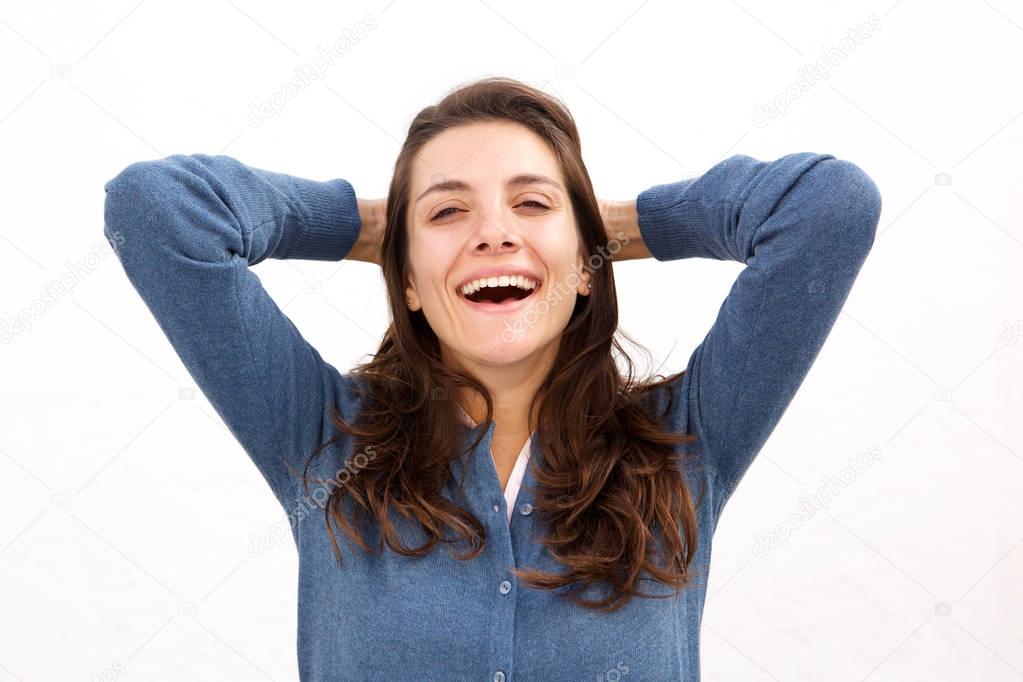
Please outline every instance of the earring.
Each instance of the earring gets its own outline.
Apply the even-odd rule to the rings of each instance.
[[[591,282],[587,282],[587,291],[592,290],[592,284]]]

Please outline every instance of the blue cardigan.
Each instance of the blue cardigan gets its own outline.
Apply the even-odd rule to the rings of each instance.
[[[303,680],[473,680],[495,682],[535,680],[698,680],[700,630],[713,533],[725,504],[786,409],[821,348],[872,245],[882,204],[877,186],[859,166],[827,154],[803,152],[764,162],[741,154],[720,161],[699,177],[650,187],[636,197],[641,232],[647,247],[658,262],[697,257],[744,263],[707,334],[691,354],[682,379],[674,382],[671,427],[700,436],[703,465],[686,473],[694,494],[707,485],[700,507],[694,584],[675,599],[636,598],[610,616],[575,606],[552,592],[521,586],[508,569],[529,566],[557,573],[558,565],[534,539],[542,530],[531,504],[534,465],[543,466],[536,440],[511,523],[490,453],[494,422],[467,429],[467,438],[485,432],[479,447],[452,464],[452,474],[466,473],[470,509],[486,526],[489,538],[483,555],[461,562],[443,547],[421,558],[367,554],[343,537],[344,568],[338,570],[320,510],[288,469],[301,471],[305,456],[336,433],[328,414],[335,405],[348,420],[356,415],[353,377],[326,363],[269,296],[251,267],[267,258],[339,261],[351,250],[361,227],[354,188],[345,180],[314,181],[247,166],[230,157],[196,154],[132,163],[105,185],[105,234],[134,286],[189,372],[264,477],[287,513],[299,555],[297,664]],[[349,439],[317,461],[310,473],[329,480],[352,454]],[[422,532],[406,526],[406,542],[419,544]],[[670,594],[651,580],[645,591]]]

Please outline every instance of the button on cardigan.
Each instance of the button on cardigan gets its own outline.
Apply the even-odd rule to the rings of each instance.
[[[336,433],[329,411],[335,406],[350,421],[359,408],[354,376],[326,363],[264,289],[252,266],[268,258],[338,261],[350,251],[361,228],[355,191],[346,179],[310,180],[248,166],[230,157],[193,154],[133,163],[105,184],[105,233],[131,282],[189,372],[287,512],[299,558],[297,667],[301,680],[469,680],[505,682],[565,680],[699,680],[701,624],[714,529],[726,503],[786,409],[822,347],[872,245],[882,204],[877,186],[858,165],[828,155],[801,151],[768,162],[739,154],[718,162],[700,176],[649,187],[636,197],[641,237],[656,261],[706,258],[744,263],[706,335],[689,356],[683,376],[669,385],[673,402],[667,427],[699,436],[698,465],[684,468],[691,490],[707,489],[697,508],[698,536],[693,583],[677,597],[660,583],[644,578],[643,591],[672,595],[667,599],[636,598],[611,615],[575,606],[556,591],[526,588],[511,573],[512,567],[564,570],[538,541],[544,531],[532,509],[533,465],[526,467],[517,500],[522,512],[507,519],[497,512],[503,493],[490,453],[494,422],[464,428],[467,440],[483,431],[480,444],[451,463],[451,480],[465,476],[466,497],[457,499],[486,526],[487,542],[480,556],[465,562],[443,547],[421,557],[366,553],[341,534],[344,567],[337,567],[320,510],[288,468],[300,471],[308,453]],[[314,462],[311,474],[328,479],[359,458],[346,434],[336,448]],[[682,329],[686,319],[684,299],[664,300],[659,318]],[[419,544],[426,535],[396,514],[395,523],[406,544]],[[544,454],[531,437],[533,464],[542,468]],[[455,496],[456,488],[449,481],[444,494]]]
[[[510,523],[518,492],[530,455],[530,450],[535,430],[530,435],[518,454],[507,484],[504,490],[504,497],[506,504],[508,521]],[[460,415],[464,423],[470,426],[478,426],[472,418],[459,406]],[[532,505],[523,505],[522,513],[527,514],[531,513]],[[492,457],[493,453],[487,453]]]

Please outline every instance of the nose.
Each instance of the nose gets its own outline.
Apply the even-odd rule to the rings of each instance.
[[[500,253],[513,252],[521,248],[522,244],[519,235],[503,226],[503,222],[496,221],[490,214],[480,216],[476,229],[471,238],[470,244],[472,252],[477,254],[484,253]]]

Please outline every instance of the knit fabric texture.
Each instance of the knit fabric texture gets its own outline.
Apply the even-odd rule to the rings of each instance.
[[[463,562],[442,546],[423,558],[366,552],[343,540],[344,566],[338,569],[320,510],[297,478],[310,452],[336,434],[331,409],[353,420],[358,408],[353,376],[325,362],[267,293],[252,267],[268,258],[340,261],[355,244],[361,225],[354,187],[345,179],[312,180],[252,167],[225,155],[183,154],[132,163],[105,184],[105,232],[129,279],[195,381],[265,479],[288,516],[299,557],[297,658],[301,680],[476,680],[480,682],[587,680],[699,680],[700,631],[714,530],[725,505],[782,416],[821,349],[872,246],[881,209],[880,190],[859,166],[828,154],[801,152],[766,161],[739,154],[720,161],[696,177],[648,187],[636,197],[641,236],[657,262],[699,257],[744,263],[704,338],[690,354],[683,376],[670,384],[673,401],[668,427],[699,436],[698,463],[684,472],[693,493],[702,490],[693,583],[678,596],[656,581],[643,580],[643,590],[669,598],[636,598],[611,615],[573,605],[558,591],[529,589],[510,574],[511,567],[530,567],[557,573],[565,570],[536,539],[544,532],[533,506],[534,467],[544,466],[536,435],[511,519],[489,450],[495,423],[464,426],[467,442],[483,429],[481,444],[453,461],[450,493],[455,500],[455,480],[465,474],[467,499],[456,498],[486,525],[488,540],[480,557]],[[329,480],[358,454],[344,438],[311,466],[310,474]],[[664,323],[683,326],[687,291],[660,298]],[[406,544],[416,547],[426,536],[410,523],[399,527]],[[380,534],[368,533],[367,540],[374,547]]]

